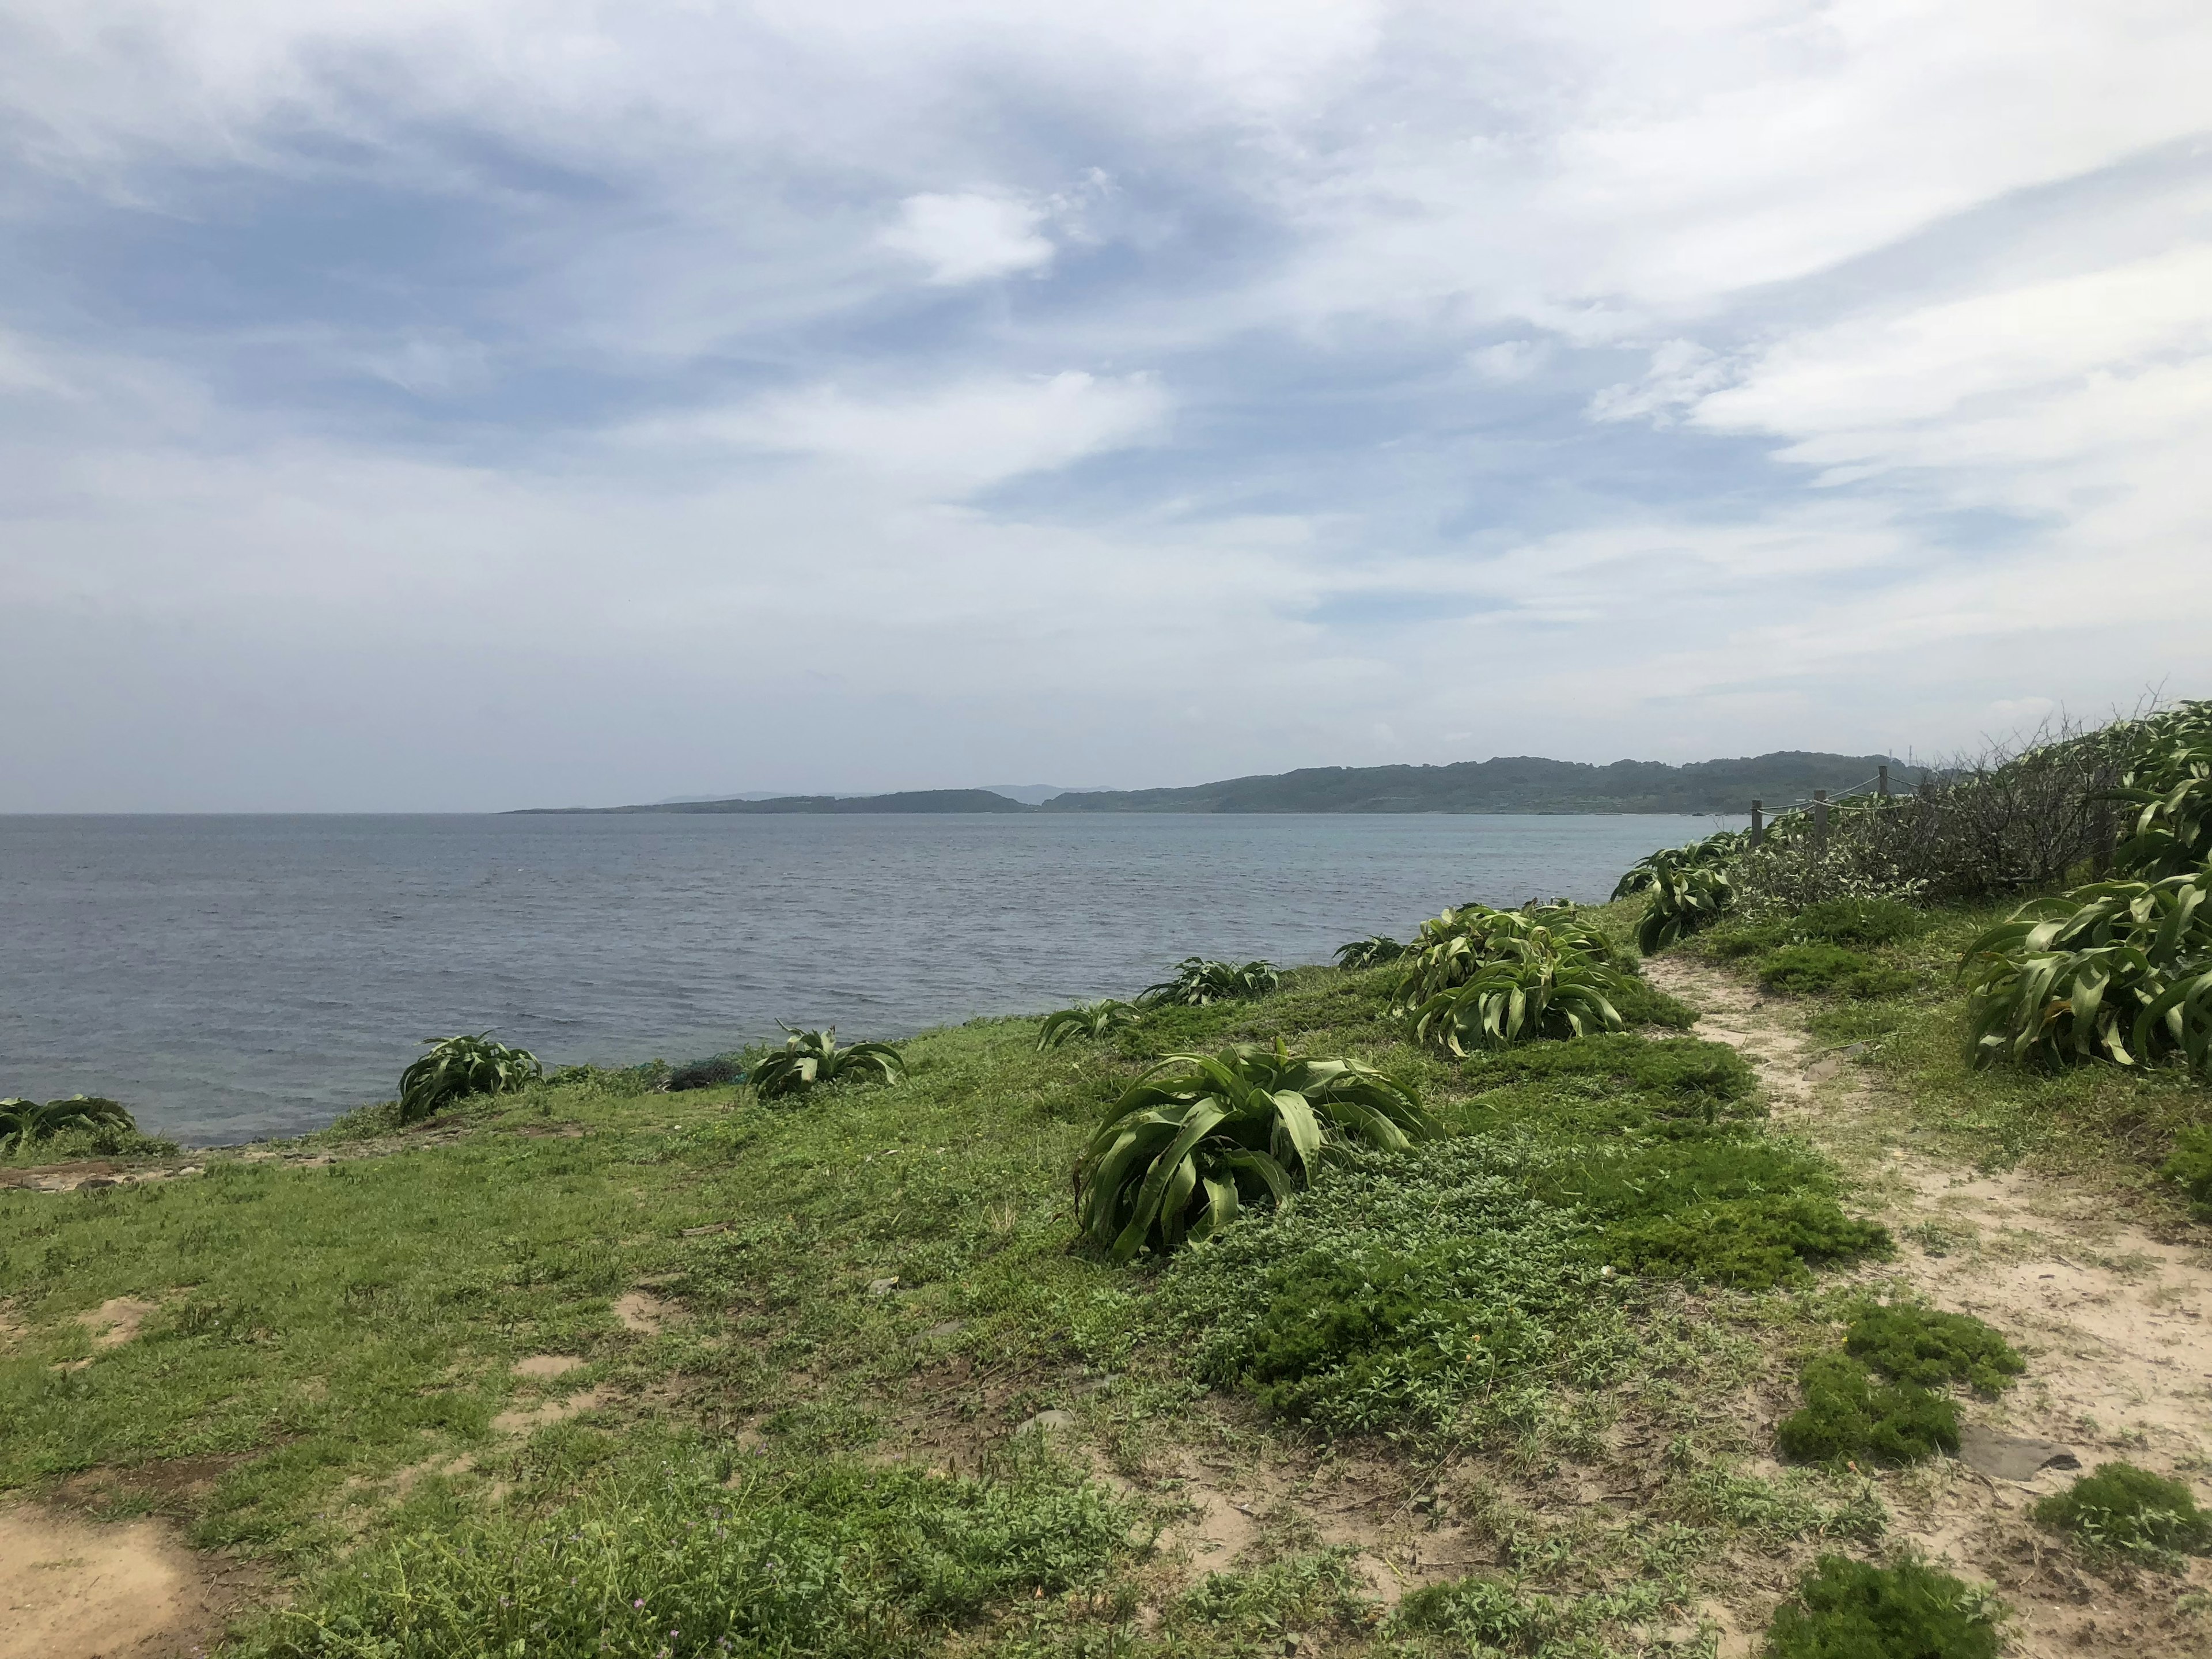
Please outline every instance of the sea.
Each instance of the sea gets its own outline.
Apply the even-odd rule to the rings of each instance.
[[[358,1104],[388,1097],[424,1038],[487,1030],[554,1064],[700,1059],[796,1026],[835,1025],[842,1039],[897,1038],[930,1026],[1137,993],[1187,955],[1316,963],[1346,941],[1379,931],[1401,938],[1449,903],[1604,899],[1620,872],[1647,851],[1709,831],[1710,819],[1661,816],[1216,815],[629,815],[0,817],[0,1096],[108,1095],[131,1106],[143,1129],[194,1146],[228,1145],[312,1131]]]

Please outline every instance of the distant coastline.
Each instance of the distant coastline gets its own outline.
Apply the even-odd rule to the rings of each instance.
[[[1905,782],[1902,763],[1893,757],[1778,751],[1757,757],[1677,764],[1625,760],[1602,765],[1520,757],[1439,765],[1307,769],[1175,788],[1068,792],[1032,805],[985,788],[924,790],[860,796],[813,795],[675,801],[622,806],[525,808],[522,813],[903,814],[1079,812],[1088,813],[1743,814],[1754,799],[1776,805],[1805,798],[1818,788],[1837,793],[1863,783],[1887,764]]]

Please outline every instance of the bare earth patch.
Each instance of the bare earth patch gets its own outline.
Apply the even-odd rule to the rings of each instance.
[[[118,1346],[137,1338],[146,1319],[159,1310],[159,1304],[128,1297],[107,1299],[96,1309],[77,1315],[78,1321],[92,1332],[94,1347],[105,1349]]]
[[[520,1376],[543,1379],[557,1377],[583,1366],[586,1362],[580,1357],[569,1355],[545,1354],[530,1356],[517,1361],[512,1368],[514,1374]]]
[[[2027,1172],[1985,1173],[1946,1164],[1905,1145],[1893,1106],[1885,1107],[1847,1054],[1815,1049],[1793,1000],[1770,997],[1703,963],[1663,956],[1646,965],[1652,983],[1704,1010],[1694,1034],[1735,1046],[1758,1069],[1778,1122],[1823,1146],[1865,1183],[1855,1196],[1897,1234],[1899,1258],[1857,1270],[1870,1286],[1900,1282],[1936,1307],[1976,1315],[2004,1334],[2028,1360],[2027,1375],[2000,1401],[1964,1402],[1967,1455],[1879,1477],[1901,1536],[1966,1578],[1994,1585],[2018,1613],[2008,1652],[2020,1659],[2112,1654],[2151,1659],[2200,1659],[2212,1650],[2212,1623],[2175,1607],[2180,1595],[2212,1588],[2212,1565],[2193,1562],[2186,1583],[2123,1572],[2109,1578],[2088,1573],[2062,1540],[2028,1519],[2033,1502],[2104,1463],[2121,1460],[2191,1481],[2202,1501],[2212,1501],[2212,1258],[2200,1233],[2180,1240],[2152,1237],[2100,1195]]]
[[[238,1586],[221,1575],[221,1564],[178,1545],[164,1523],[149,1518],[114,1525],[95,1524],[26,1504],[0,1510],[0,1659],[179,1659],[211,1647],[240,1598]]]

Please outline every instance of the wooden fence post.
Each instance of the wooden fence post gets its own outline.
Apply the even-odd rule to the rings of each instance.
[[[1755,799],[1751,805],[1749,839],[1751,848],[1755,850],[1762,847],[1764,836],[1763,802]]]
[[[1884,799],[1887,799],[1891,794],[1888,767],[1886,763],[1879,766],[1878,772],[1878,795]]]
[[[1817,789],[1814,792],[1814,841],[1816,855],[1824,854],[1826,848],[1829,817],[1826,789]]]

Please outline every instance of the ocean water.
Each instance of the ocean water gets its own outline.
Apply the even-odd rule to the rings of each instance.
[[[847,1040],[895,1036],[979,1015],[1042,1011],[1080,997],[1133,994],[1186,954],[1318,963],[1345,940],[1381,930],[1402,937],[1445,904],[1556,896],[1598,901],[1637,857],[1711,830],[1709,820],[1667,817],[1224,816],[630,816],[0,817],[0,1095],[106,1094],[131,1104],[147,1129],[201,1146],[303,1133],[364,1102],[389,1097],[422,1037],[487,1029],[556,1063],[691,1060],[775,1034],[775,1022],[836,1026]]]

